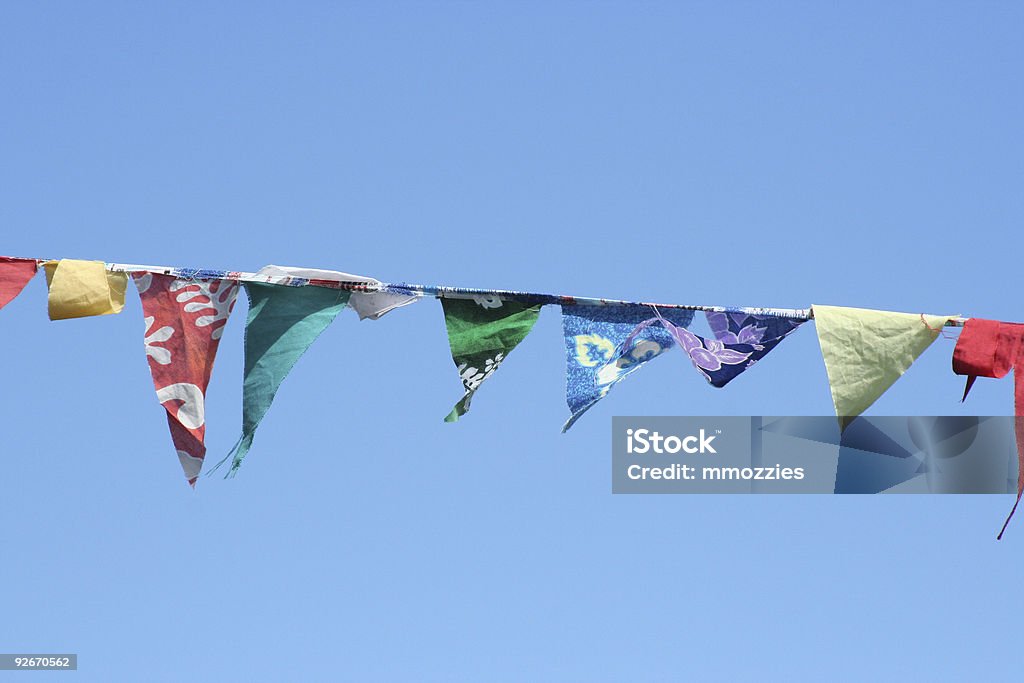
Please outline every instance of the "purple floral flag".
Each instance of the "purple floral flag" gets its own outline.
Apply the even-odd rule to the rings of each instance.
[[[701,354],[698,348],[688,352],[696,368],[701,371],[712,385],[720,388],[765,356],[785,338],[807,320],[777,316],[751,315],[742,313],[706,312],[707,321],[715,337],[714,341],[705,340],[693,335],[702,342],[705,350],[713,349],[714,360]]]
[[[715,338],[707,339],[675,325],[665,319],[655,310],[656,317],[643,322],[629,336],[620,348],[617,358],[629,353],[633,341],[643,328],[658,324],[662,324],[689,357],[694,366],[713,386],[721,388],[766,355],[805,321],[801,319],[740,313],[706,312],[708,323]]]

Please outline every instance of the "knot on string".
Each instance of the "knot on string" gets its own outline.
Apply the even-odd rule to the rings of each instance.
[[[946,329],[946,325],[943,325],[937,328],[931,326],[928,322],[923,313],[919,314],[922,323],[927,329],[940,335],[945,339],[957,339],[956,335]]]

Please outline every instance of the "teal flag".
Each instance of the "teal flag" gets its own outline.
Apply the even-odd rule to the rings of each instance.
[[[313,286],[298,287],[246,282],[245,286],[249,300],[249,310],[246,324],[243,393],[243,424],[242,435],[228,457],[233,457],[229,477],[236,472],[252,444],[254,433],[270,406],[280,385],[298,360],[317,338],[346,306],[351,293],[344,290]]]
[[[491,376],[505,358],[529,333],[537,320],[541,306],[504,300],[496,296],[478,296],[471,299],[441,298],[451,352],[465,390],[464,394],[446,418],[445,422],[453,422],[468,411],[472,397],[482,382]]]

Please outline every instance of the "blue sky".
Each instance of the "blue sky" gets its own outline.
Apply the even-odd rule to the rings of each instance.
[[[337,269],[384,279],[704,304],[799,307],[819,303],[1021,320],[1017,272],[1024,169],[1021,6],[1008,3],[177,3],[46,3],[1,6],[0,221],[4,254],[256,270],[267,263]],[[137,297],[120,316],[49,323],[41,277],[3,311],[5,487],[0,506],[7,545],[0,568],[0,651],[78,652],[78,680],[886,680],[1012,680],[1024,520],[995,542],[1010,496],[612,496],[609,433],[612,415],[819,415],[832,409],[814,329],[807,325],[726,390],[713,390],[677,355],[660,359],[623,383],[564,436],[564,354],[557,310],[549,309],[456,425],[441,422],[462,392],[447,347],[439,303],[427,300],[371,323],[343,313],[287,378],[237,479],[203,478],[194,493],[185,485],[146,366]],[[957,403],[964,383],[949,370],[953,341],[940,339],[872,409],[873,414],[1008,414],[1012,381],[980,380],[966,407]],[[243,305],[228,324],[208,394],[207,443],[214,461],[231,448],[240,426]]]

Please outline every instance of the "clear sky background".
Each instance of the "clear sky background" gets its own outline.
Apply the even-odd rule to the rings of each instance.
[[[1019,258],[1024,168],[1023,6],[1013,3],[172,3],[5,3],[0,6],[0,253],[253,270],[269,263],[345,270],[382,279],[702,304],[799,307],[820,303],[1021,320]],[[1013,680],[1019,645],[1024,518],[995,541],[1012,496],[612,496],[610,417],[649,414],[822,415],[833,410],[814,329],[807,325],[726,390],[712,390],[677,352],[656,361],[623,383],[564,436],[564,352],[557,309],[550,307],[456,425],[441,422],[461,393],[437,301],[426,300],[372,323],[345,312],[300,362],[283,386],[237,479],[203,478],[194,493],[184,481],[146,365],[140,307],[133,291],[122,315],[49,323],[42,276],[0,314],[4,379],[0,651],[78,652],[78,674],[34,674],[87,681],[456,680]],[[964,381],[949,370],[954,341],[941,338],[873,408],[872,414],[1009,414],[1013,382],[981,379],[966,407],[958,403]],[[228,325],[208,395],[207,442],[213,463],[226,454],[240,432],[243,302]]]

